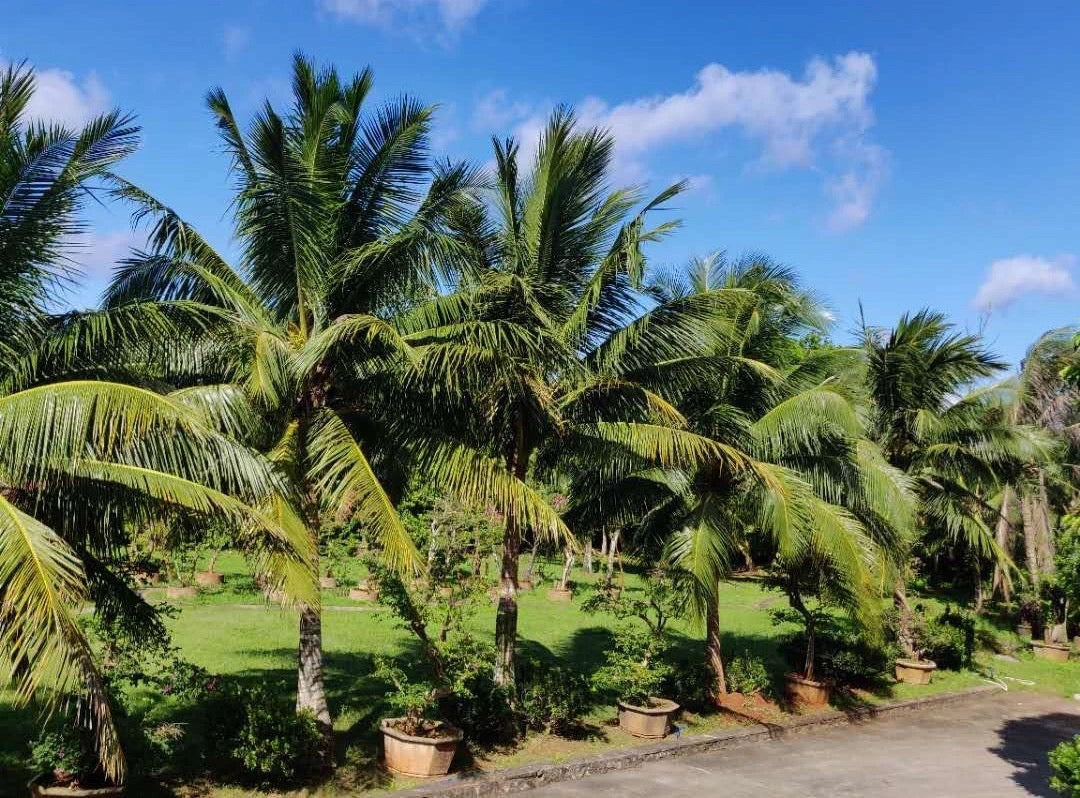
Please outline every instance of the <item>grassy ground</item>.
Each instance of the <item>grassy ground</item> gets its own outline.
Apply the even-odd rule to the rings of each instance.
[[[414,642],[382,607],[348,600],[345,589],[325,593],[324,638],[327,684],[339,740],[340,767],[333,783],[306,794],[328,798],[364,789],[393,789],[413,782],[394,778],[374,766],[375,726],[381,712],[382,686],[370,678],[373,655],[414,653]],[[241,558],[226,553],[217,567],[228,575],[225,588],[179,603],[180,611],[171,623],[174,642],[189,660],[209,670],[268,685],[287,697],[295,688],[296,617],[268,604],[257,592]],[[1067,696],[1080,692],[1080,663],[1056,664],[1032,660],[1014,635],[986,619],[980,621],[980,639],[1006,651],[1016,647],[1019,662],[997,659],[988,650],[978,656],[982,672],[938,672],[929,687],[883,684],[881,689],[854,697],[858,701],[879,702],[978,685],[986,674],[1005,681],[1009,689],[1044,690]],[[546,584],[521,596],[520,631],[522,648],[532,657],[556,659],[588,674],[599,664],[611,638],[610,619],[581,613],[577,596],[572,604],[553,603],[546,599]],[[775,643],[784,630],[773,625],[769,610],[785,603],[780,593],[763,591],[757,581],[737,580],[724,585],[720,610],[726,649],[734,653],[747,651],[763,658],[771,672],[779,676],[785,670]],[[474,752],[465,765],[482,770],[579,756],[636,743],[615,726],[613,708],[600,707],[587,719],[585,735],[573,740],[536,734],[514,751]],[[32,736],[36,718],[25,710],[15,711],[0,693],[0,795],[19,794],[24,776],[25,741]],[[675,622],[674,631],[679,656],[700,657],[700,638],[688,626]],[[736,723],[726,715],[686,716],[680,722],[689,734]],[[488,635],[493,627],[494,606],[483,608],[474,621],[478,630]],[[239,790],[220,788],[197,793],[232,798],[256,794]],[[625,575],[628,590],[640,584],[636,574]],[[593,578],[579,573],[580,583]]]

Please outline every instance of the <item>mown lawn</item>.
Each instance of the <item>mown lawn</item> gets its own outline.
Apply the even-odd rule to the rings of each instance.
[[[375,726],[384,709],[382,685],[370,677],[373,656],[415,653],[413,642],[383,607],[348,600],[343,591],[325,593],[324,637],[328,689],[339,735],[339,768],[333,783],[307,794],[330,797],[361,789],[390,789],[410,783],[392,778],[374,766]],[[267,605],[255,588],[240,557],[225,555],[218,567],[227,574],[226,588],[178,603],[180,611],[170,622],[173,640],[187,659],[209,670],[272,687],[285,698],[293,694],[295,675],[296,620],[292,613]],[[555,660],[589,674],[599,664],[610,641],[612,619],[581,613],[579,600],[592,576],[578,573],[579,592],[572,604],[549,602],[544,584],[521,597],[520,623],[521,647],[528,656]],[[1067,696],[1080,692],[1080,662],[1058,665],[1033,660],[1021,650],[1018,663],[1001,660],[986,650],[978,656],[981,673],[939,671],[930,687],[883,684],[880,690],[859,695],[857,700],[876,702],[983,684],[983,674],[1005,679],[1009,689],[1040,689]],[[780,593],[764,591],[755,580],[734,580],[724,585],[721,608],[726,650],[732,654],[748,651],[764,658],[771,672],[779,678],[785,669],[777,650],[777,638],[792,627],[774,627],[769,610],[785,603]],[[543,759],[563,759],[636,742],[613,725],[614,710],[599,706],[587,720],[588,733],[575,740],[535,735],[516,751],[471,753],[467,766],[482,769],[511,766]],[[26,710],[15,711],[0,695],[0,795],[21,795],[25,778],[25,742],[34,732],[35,716]],[[700,657],[700,638],[686,623],[675,622],[676,657]],[[724,715],[688,716],[679,721],[688,733],[736,723]],[[981,620],[980,640],[997,639],[999,649],[1018,645],[1018,638]],[[478,632],[489,636],[494,622],[494,606],[484,606],[474,620]],[[191,793],[233,798],[256,794],[234,789],[195,788]],[[626,574],[627,590],[641,585],[638,575]],[[548,574],[557,571],[554,562],[547,567]]]

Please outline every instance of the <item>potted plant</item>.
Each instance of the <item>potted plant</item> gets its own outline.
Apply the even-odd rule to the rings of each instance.
[[[609,613],[623,623],[617,631],[613,647],[607,652],[605,664],[592,677],[594,690],[618,696],[619,723],[622,728],[635,736],[657,738],[667,735],[671,717],[681,708],[675,701],[656,695],[673,671],[663,659],[669,647],[668,624],[689,602],[690,581],[685,572],[662,562],[649,572],[642,591],[622,591],[601,581],[581,607],[586,613]],[[629,625],[635,622],[642,626],[636,627]]]
[[[431,716],[441,695],[440,689],[425,681],[410,681],[404,672],[387,659],[379,659],[376,663],[375,676],[393,685],[387,696],[388,703],[401,715],[380,720],[380,730],[383,737],[385,765],[391,770],[408,776],[425,777],[445,775],[449,770],[463,736],[461,730]]]
[[[335,590],[343,580],[347,578],[349,561],[351,557],[351,551],[356,547],[354,542],[338,538],[330,538],[325,540],[320,561],[322,572],[320,579],[320,589]]]
[[[226,529],[221,522],[214,524],[210,531],[203,539],[199,548],[200,554],[209,552],[208,564],[206,570],[194,573],[194,581],[196,585],[204,587],[218,587],[224,583],[224,575],[216,571],[216,564],[221,554],[230,542],[230,537]]]
[[[575,555],[573,550],[569,544],[564,549],[564,566],[559,580],[548,592],[548,598],[553,601],[560,602],[572,602],[573,592],[570,581],[570,574],[572,570],[575,559]]]
[[[32,798],[41,798],[63,796],[67,798],[113,798],[124,794],[124,786],[109,783],[102,770],[91,740],[92,733],[71,721],[51,730],[42,732],[31,744],[31,762],[36,772],[28,786]]]
[[[349,590],[348,595],[350,599],[357,601],[370,602],[374,602],[378,601],[379,595],[379,588],[375,581],[366,577],[358,582],[357,586]]]
[[[200,551],[198,546],[188,542],[180,542],[173,546],[169,558],[169,574],[171,583],[166,589],[166,596],[170,599],[189,599],[197,596],[199,589],[195,582],[195,574],[200,558]]]
[[[595,672],[591,679],[593,689],[598,693],[617,696],[618,718],[620,728],[634,736],[645,738],[664,738],[669,731],[671,718],[680,708],[677,702],[656,695],[672,670],[660,660],[661,649],[656,638],[646,631],[624,625],[617,628],[612,647],[606,652],[604,665]]]

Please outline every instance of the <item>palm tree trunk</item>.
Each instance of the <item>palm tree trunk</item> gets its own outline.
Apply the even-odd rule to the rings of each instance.
[[[521,521],[511,512],[507,515],[502,552],[495,636],[496,656],[494,679],[496,685],[505,689],[513,697],[516,678],[516,636],[518,615],[517,594],[518,569],[522,537]],[[526,444],[524,422],[519,418],[516,424],[516,438],[512,455],[509,465],[514,476],[523,481],[527,473],[529,454]]]
[[[568,588],[569,577],[574,564],[575,556],[572,548],[568,545],[565,549],[564,554],[564,566],[561,577],[560,584],[560,588],[564,590]]]
[[[1025,494],[1020,500],[1025,548],[1025,553],[1029,574],[1033,587],[1037,593],[1041,580],[1040,563],[1038,553],[1038,540],[1039,532],[1036,520],[1034,497]]]
[[[613,579],[615,560],[620,534],[617,529],[611,533],[608,545],[605,578],[605,583],[610,586]]]
[[[1053,576],[1056,572],[1056,565],[1055,561],[1056,547],[1050,520],[1050,508],[1045,479],[1045,473],[1040,469],[1039,476],[1039,487],[1037,496],[1036,507],[1037,520],[1039,528],[1038,551],[1042,576]]]
[[[1014,498],[1012,487],[1006,484],[1002,497],[1002,502],[997,523],[995,529],[995,539],[998,545],[1003,551],[1008,552],[1012,550],[1012,526],[1009,520],[1009,516]],[[1012,585],[1008,575],[999,562],[995,563],[991,589],[991,598],[1000,594],[1002,599],[1006,604],[1012,601]]]
[[[583,568],[588,574],[592,574],[594,570],[592,539],[590,535],[586,542],[583,558]]]
[[[711,676],[711,694],[714,702],[719,702],[719,697],[727,694],[728,690],[721,648],[718,598],[713,595],[708,598],[706,614],[706,639],[705,643],[706,667]]]
[[[533,578],[539,543],[539,536],[534,534],[533,543],[532,543],[529,562],[526,571],[526,579],[531,582]]]
[[[917,659],[914,636],[912,612],[906,596],[906,586],[903,576],[898,576],[894,585],[893,597],[895,606],[898,612],[898,640],[903,656],[910,659]]]
[[[333,728],[326,698],[323,663],[321,612],[305,606],[301,608],[300,617],[297,698],[296,707],[298,711],[310,711],[322,729],[328,733]]]

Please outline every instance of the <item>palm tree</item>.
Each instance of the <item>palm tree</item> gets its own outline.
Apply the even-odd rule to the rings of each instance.
[[[118,181],[117,194],[138,204],[137,218],[151,223],[151,251],[137,254],[118,269],[99,318],[86,317],[83,324],[109,326],[113,369],[132,362],[147,342],[142,320],[166,317],[172,326],[167,347],[148,352],[159,377],[206,406],[232,435],[246,433],[239,419],[256,418],[258,439],[297,498],[312,548],[323,521],[358,518],[390,567],[402,573],[422,566],[393,501],[413,469],[424,469],[432,482],[470,502],[533,517],[539,529],[560,523],[532,492],[459,448],[445,450],[423,436],[449,411],[443,386],[462,364],[463,352],[445,347],[440,307],[456,300],[441,293],[451,276],[446,264],[461,246],[449,226],[478,185],[476,173],[464,166],[430,166],[425,150],[431,110],[408,98],[397,99],[365,117],[362,108],[372,80],[368,70],[345,81],[332,68],[320,72],[301,55],[293,63],[294,107],[283,117],[267,104],[242,134],[223,92],[211,91],[207,98],[233,162],[235,234],[242,247],[240,266],[233,267],[171,209],[131,185]],[[324,689],[321,610],[315,603],[300,607],[297,708],[312,712],[329,734],[331,719]],[[470,333],[492,339],[492,326],[476,323]]]
[[[100,179],[137,144],[137,129],[118,111],[92,119],[80,132],[23,120],[34,89],[34,75],[22,65],[9,67],[0,77],[0,317],[4,349],[0,377],[0,657],[22,702],[39,696],[51,704],[75,696],[79,721],[92,731],[105,774],[119,782],[125,769],[106,688],[89,643],[75,617],[89,600],[97,611],[145,618],[145,603],[109,566],[126,541],[125,528],[165,513],[188,523],[212,513],[240,528],[240,540],[255,549],[264,568],[295,594],[304,595],[300,579],[308,553],[284,502],[283,492],[268,463],[217,433],[198,406],[140,387],[42,372],[44,344],[65,321],[47,314],[63,278],[72,273],[67,247],[70,237],[82,230],[80,207]]]
[[[1004,364],[983,347],[977,336],[955,332],[943,315],[925,309],[912,315],[904,314],[892,330],[864,329],[866,389],[873,434],[889,463],[912,478],[917,496],[918,534],[937,534],[952,545],[966,549],[978,557],[996,559],[1004,568],[1011,565],[985,518],[996,513],[987,498],[1000,490],[1003,480],[1025,464],[1042,462],[1051,450],[1046,440],[1030,428],[1013,422],[999,404],[987,403],[989,388],[970,388],[976,381],[986,379],[1004,368]],[[900,615],[900,642],[906,656],[913,656],[911,614],[906,595],[905,575],[902,568],[895,581],[894,600]]]
[[[471,410],[436,430],[463,450],[498,459],[502,472],[520,484],[587,473],[603,484],[629,462],[671,466],[720,455],[713,443],[686,430],[684,417],[657,393],[621,375],[620,370],[677,356],[681,348],[711,335],[702,310],[696,307],[651,309],[643,290],[645,262],[642,245],[658,240],[675,227],[672,221],[646,228],[646,217],[683,189],[680,183],[646,203],[635,189],[611,189],[608,184],[613,140],[605,131],[579,128],[572,112],[559,108],[549,119],[530,165],[523,167],[516,141],[494,141],[495,175],[489,203],[478,203],[456,221],[459,237],[471,245],[455,294],[439,306],[447,333],[446,352],[462,369],[447,368],[437,376],[446,383],[440,390],[462,397]],[[511,689],[515,679],[518,562],[525,533],[562,535],[564,545],[576,546],[562,522],[541,529],[532,518],[508,512],[503,540],[496,628],[495,681]],[[480,340],[473,325],[482,323],[498,337]]]
[[[663,361],[627,369],[621,376],[656,390],[684,414],[690,430],[712,441],[722,455],[701,461],[695,468],[661,471],[651,467],[626,474],[619,488],[590,496],[592,505],[618,507],[640,536],[666,538],[678,563],[695,576],[697,611],[705,625],[706,662],[716,695],[727,691],[721,648],[717,587],[733,556],[753,535],[765,537],[778,564],[793,567],[814,557],[835,572],[838,591],[855,598],[863,609],[871,606],[870,574],[875,560],[895,547],[894,538],[907,522],[905,510],[909,505],[904,478],[884,465],[879,453],[865,438],[857,413],[836,375],[852,363],[852,354],[834,347],[807,347],[798,337],[824,328],[826,317],[817,299],[800,288],[793,272],[758,254],[730,262],[720,254],[693,261],[688,269],[661,275],[652,286],[661,313],[689,306],[708,309],[715,334]]]

